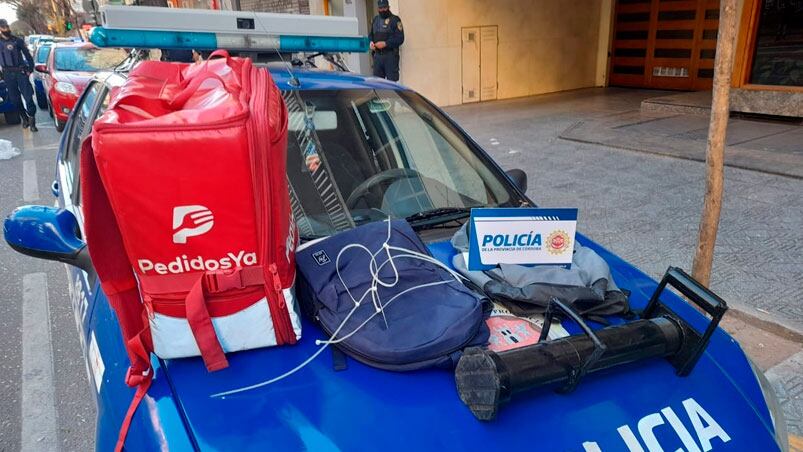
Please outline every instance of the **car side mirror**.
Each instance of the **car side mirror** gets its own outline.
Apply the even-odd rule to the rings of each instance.
[[[47,73],[47,66],[44,64],[37,64],[34,66],[34,70],[37,72],[43,73]]]
[[[506,173],[512,182],[519,188],[522,193],[526,193],[527,189],[528,181],[527,174],[523,170],[519,169],[513,169],[506,171]]]
[[[6,242],[16,251],[29,256],[66,263],[80,268],[86,271],[93,269],[86,244],[80,237],[80,230],[76,217],[69,211],[53,207],[28,205],[20,207],[14,211],[5,219],[3,229]]]

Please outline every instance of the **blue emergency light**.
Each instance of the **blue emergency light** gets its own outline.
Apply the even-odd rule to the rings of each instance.
[[[206,10],[107,5],[101,9],[100,26],[94,28],[90,35],[90,41],[100,47],[213,50],[217,48],[247,51],[316,52],[367,52],[369,47],[368,38],[360,34],[356,18],[235,11]]]
[[[359,53],[368,51],[369,46],[368,37],[338,37],[314,36],[229,34],[221,33],[198,32],[110,29],[95,26],[90,33],[90,42],[99,47],[143,48],[213,50],[218,48],[260,51],[277,50],[283,52],[344,52]]]

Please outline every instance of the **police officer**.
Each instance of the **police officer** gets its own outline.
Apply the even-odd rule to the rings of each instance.
[[[378,15],[374,17],[370,34],[370,47],[373,52],[373,75],[393,81],[399,81],[399,49],[404,41],[404,33],[401,19],[390,12],[388,0],[378,0]]]
[[[29,127],[32,132],[38,132],[35,121],[36,108],[33,99],[33,89],[30,83],[29,74],[33,71],[34,61],[22,38],[12,35],[8,22],[4,19],[0,19],[0,65],[10,98],[12,102],[20,112],[23,128]],[[22,99],[23,97],[27,111],[23,108]]]

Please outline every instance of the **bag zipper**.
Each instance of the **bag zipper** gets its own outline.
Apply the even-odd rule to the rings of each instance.
[[[284,294],[284,289],[281,282],[276,264],[273,263],[269,265],[269,270],[272,276],[275,290],[277,295],[278,306],[280,313],[280,318],[279,320],[285,333],[285,337],[287,338],[286,344],[295,344],[297,340],[291,323],[286,300]]]
[[[222,120],[195,125],[171,125],[159,126],[153,125],[145,127],[136,128],[132,128],[130,124],[117,124],[101,123],[94,131],[101,133],[107,130],[113,130],[117,133],[159,132],[182,131],[212,130],[230,124],[241,122],[248,117],[248,113],[242,113]]]
[[[273,222],[266,218],[267,200],[272,200],[270,171],[265,168],[264,161],[266,155],[261,153],[256,173],[260,176],[261,181],[267,192],[258,194],[260,207],[258,214],[262,216],[261,222],[266,232],[262,250],[269,262],[268,269],[271,275],[275,299],[274,303],[276,313],[272,316],[278,344],[296,344],[296,339],[290,318],[274,254],[275,247],[269,246],[267,242],[273,238]],[[269,121],[260,115],[253,115],[253,112],[262,112],[268,103],[267,94],[265,90],[267,83],[265,70],[255,68],[251,65],[246,66],[252,71],[249,75],[252,82],[253,95],[251,104],[258,107],[251,109],[252,113],[249,132],[257,137],[251,140],[251,147],[263,142],[266,147],[270,146],[269,135],[263,132],[269,130]]]

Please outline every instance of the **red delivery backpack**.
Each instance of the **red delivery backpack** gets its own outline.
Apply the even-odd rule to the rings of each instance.
[[[102,285],[119,320],[131,362],[126,383],[138,388],[121,432],[118,449],[123,445],[127,427],[151,380],[150,352],[164,359],[201,356],[209,372],[227,367],[226,352],[297,343],[302,332],[293,292],[297,235],[290,207],[286,172],[287,112],[280,93],[267,70],[254,67],[250,59],[233,58],[219,50],[205,63],[183,64],[149,61],[139,63],[122,86],[112,92],[109,107],[96,122],[82,149],[82,193],[88,248]]]

